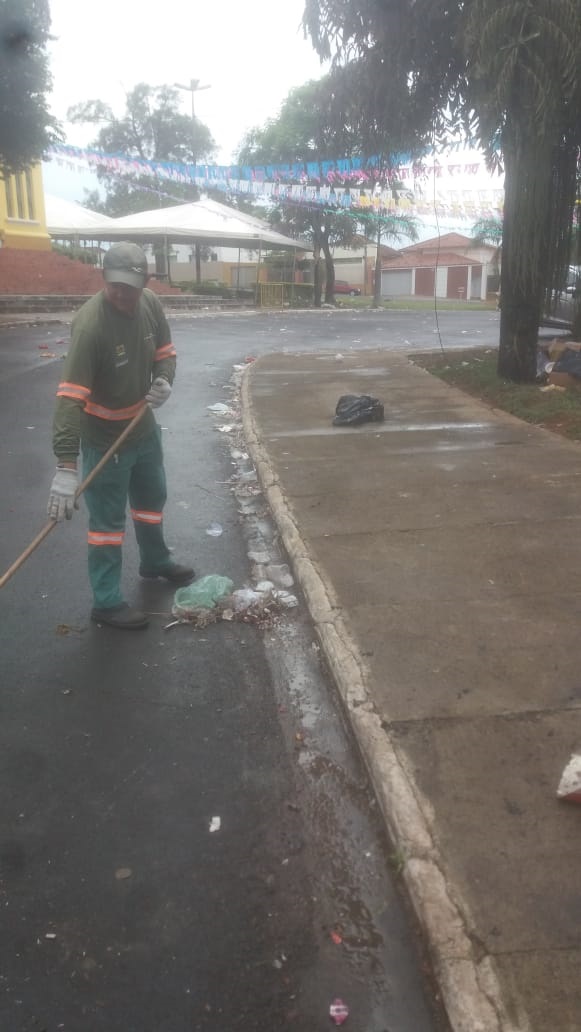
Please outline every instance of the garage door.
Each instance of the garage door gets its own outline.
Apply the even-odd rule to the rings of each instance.
[[[467,283],[467,275],[468,271],[466,266],[451,266],[448,268],[447,289],[447,298],[460,299],[466,299]]]
[[[411,296],[412,290],[412,274],[411,270],[388,270],[382,272],[382,285],[381,294],[384,297],[397,296]]]
[[[435,277],[435,268],[426,267],[416,269],[415,282],[415,295],[426,297],[430,297],[434,295]]]

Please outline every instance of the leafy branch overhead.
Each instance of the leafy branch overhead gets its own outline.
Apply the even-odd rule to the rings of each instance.
[[[46,47],[49,40],[50,20],[48,0],[0,0],[0,177],[22,170],[32,163],[41,160],[49,145],[63,139],[58,124],[48,111],[47,97],[51,84]]]

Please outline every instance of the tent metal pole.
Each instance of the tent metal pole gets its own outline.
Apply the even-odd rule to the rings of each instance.
[[[258,302],[260,290],[260,266],[262,254],[261,249],[261,243],[259,243],[258,258],[255,286],[255,307],[258,307]]]
[[[166,262],[167,272],[167,280],[169,285],[172,285],[171,274],[170,254],[169,249],[168,237],[166,235],[164,238],[164,246]]]

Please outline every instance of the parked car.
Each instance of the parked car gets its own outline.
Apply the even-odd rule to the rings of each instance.
[[[540,325],[546,327],[566,330],[571,328],[575,310],[581,288],[581,270],[579,266],[570,266],[567,282],[564,290],[553,293],[548,311],[543,312]]]
[[[361,289],[358,287],[350,285],[347,281],[335,279],[334,290],[335,294],[347,294],[351,296],[357,296],[361,295]]]
[[[569,266],[567,284],[565,290],[566,294],[575,295],[581,288],[581,266],[571,265],[573,266]]]

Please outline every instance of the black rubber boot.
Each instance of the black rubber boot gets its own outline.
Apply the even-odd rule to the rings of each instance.
[[[149,618],[145,613],[131,607],[126,603],[122,603],[121,605],[105,609],[93,608],[91,615],[91,619],[98,624],[103,624],[121,629],[134,630],[145,629],[149,623]]]
[[[186,585],[192,582],[195,577],[195,572],[193,568],[183,565],[171,562],[168,566],[158,571],[150,571],[140,566],[139,574],[143,579],[155,579],[162,578],[175,585]]]

